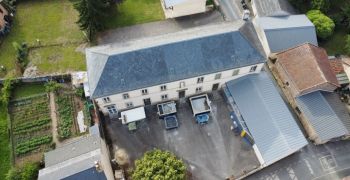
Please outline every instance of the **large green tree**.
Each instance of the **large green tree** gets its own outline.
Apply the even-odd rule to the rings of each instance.
[[[104,28],[103,21],[103,19],[107,17],[107,13],[109,12],[110,8],[110,1],[108,0],[71,0],[73,3],[74,7],[79,13],[79,19],[77,23],[80,27],[80,29],[85,31],[87,34],[89,40],[93,40],[95,33]]]
[[[146,152],[140,160],[136,160],[136,168],[132,175],[132,179],[135,180],[151,179],[154,180],[185,180],[186,169],[185,165],[182,160],[177,159],[175,155],[167,151],[155,150],[151,150],[153,151]]]
[[[309,10],[311,11],[307,12],[307,16],[315,26],[316,28],[316,32],[318,37],[322,39],[325,39],[332,35],[334,31],[335,25],[335,24],[332,19],[331,19],[324,14],[319,10]]]
[[[323,12],[324,13],[328,12],[328,11],[330,7],[330,1],[328,0],[312,0],[311,3],[311,8],[315,10],[319,10]]]

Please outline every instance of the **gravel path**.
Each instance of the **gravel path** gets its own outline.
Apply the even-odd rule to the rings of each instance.
[[[53,138],[53,142],[55,142],[57,148],[58,147],[61,145],[61,144],[59,140],[58,139],[58,120],[56,112],[55,97],[54,93],[50,92],[49,97],[50,95],[50,114],[52,121],[52,130]]]

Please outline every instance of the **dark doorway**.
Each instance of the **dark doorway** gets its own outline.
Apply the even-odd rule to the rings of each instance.
[[[213,84],[212,89],[214,91],[218,90],[219,88],[219,83],[215,83],[217,84]]]
[[[185,90],[181,90],[183,91],[179,91],[179,98],[184,98],[185,96]]]
[[[146,106],[151,105],[151,99],[149,98],[143,100],[144,102],[145,107]]]

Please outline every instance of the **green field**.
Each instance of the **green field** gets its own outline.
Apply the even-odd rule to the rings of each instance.
[[[0,177],[5,177],[5,175],[10,168],[11,167],[10,156],[9,138],[7,128],[8,123],[7,122],[7,107],[4,106],[0,104],[0,162],[1,166],[0,171]]]
[[[14,95],[14,99],[18,99],[27,97],[39,94],[45,93],[45,88],[43,84],[24,84],[22,85],[17,86],[19,87],[15,87],[13,94]]]
[[[161,5],[160,0],[125,0],[119,5],[118,6],[112,15],[108,16],[105,23],[106,24],[106,28],[108,29],[127,26],[144,23],[162,20],[165,18],[164,15]]]
[[[15,17],[15,22],[9,35],[5,39],[3,43],[0,47],[0,65],[4,65],[7,70],[7,75],[16,74],[15,69],[15,51],[12,45],[12,42],[27,42],[30,47],[37,46],[57,45],[62,47],[56,48],[62,57],[74,56],[75,60],[74,64],[65,60],[60,59],[54,64],[65,68],[65,70],[83,70],[85,65],[83,55],[79,52],[75,52],[76,48],[85,41],[83,33],[75,23],[78,15],[69,0],[37,0],[35,1],[23,1],[18,3],[17,10]],[[45,59],[50,52],[49,48],[35,49],[36,56],[42,56],[41,61],[33,64],[38,66],[39,72],[48,73],[56,72],[56,69],[45,65],[41,66],[41,64],[47,64],[50,59]],[[40,39],[40,44],[36,42]],[[0,77],[5,75],[1,73]],[[28,60],[32,60],[30,56]]]

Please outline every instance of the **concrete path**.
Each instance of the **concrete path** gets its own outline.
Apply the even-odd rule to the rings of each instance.
[[[119,42],[142,38],[147,37],[161,35],[171,33],[198,26],[217,23],[224,22],[223,16],[219,12],[214,10],[209,12],[173,19],[169,19],[162,21],[147,23],[137,25],[114,29],[99,33],[97,40],[99,45]]]
[[[49,97],[50,95],[50,114],[52,122],[52,128],[53,142],[55,142],[57,148],[58,147],[61,145],[61,144],[59,140],[58,139],[59,135],[58,134],[58,120],[57,116],[56,111],[55,96],[54,93],[50,92]]]

